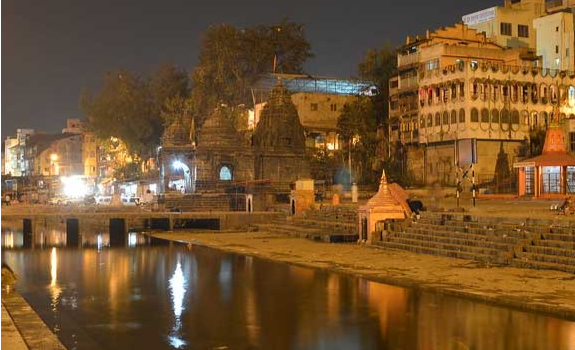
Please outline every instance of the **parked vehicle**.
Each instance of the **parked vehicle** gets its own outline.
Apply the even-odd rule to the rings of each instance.
[[[109,205],[112,197],[110,196],[98,196],[94,197],[96,206],[97,205]]]
[[[84,204],[84,198],[78,198],[58,197],[53,197],[47,202],[51,205],[65,205],[80,204]]]
[[[141,201],[139,197],[122,197],[121,199],[123,204],[129,206],[136,206],[140,205]]]

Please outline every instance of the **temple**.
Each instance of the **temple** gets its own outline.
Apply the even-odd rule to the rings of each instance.
[[[270,94],[269,100],[262,111],[261,118],[254,131],[252,139],[245,136],[236,129],[232,116],[232,110],[221,104],[206,119],[197,133],[192,119],[178,118],[165,130],[160,151],[161,169],[160,176],[161,188],[166,200],[166,205],[177,207],[188,206],[189,202],[203,203],[202,208],[210,210],[212,202],[219,210],[242,210],[248,198],[267,198],[286,198],[296,180],[310,178],[310,168],[306,153],[304,129],[299,119],[298,113],[288,91],[280,81]],[[212,198],[211,202],[204,200],[208,197]],[[192,127],[186,127],[185,123],[190,123]],[[261,205],[268,205],[273,203],[261,203]]]
[[[549,198],[561,198],[575,193],[575,157],[568,153],[563,129],[556,125],[548,127],[546,134],[542,155],[540,155],[514,164],[514,168],[518,168],[518,191],[519,196],[527,196]]]

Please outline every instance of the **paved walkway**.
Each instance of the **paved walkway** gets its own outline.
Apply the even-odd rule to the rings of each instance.
[[[22,349],[37,350],[66,350],[55,334],[53,333],[21,295],[13,290],[10,291],[2,290],[2,349],[13,349],[18,350]],[[13,335],[7,338],[8,344],[4,346],[5,328],[8,334]],[[8,323],[4,323],[9,319]]]
[[[8,313],[6,309],[2,303],[1,310],[1,348],[4,350],[29,350],[23,339],[21,335],[16,327],[12,318]]]

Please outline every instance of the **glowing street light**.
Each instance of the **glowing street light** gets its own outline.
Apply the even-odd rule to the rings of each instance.
[[[177,160],[172,163],[173,168],[177,170],[179,169],[183,169],[185,166],[181,161]]]
[[[58,159],[58,155],[56,153],[52,153],[50,156],[51,161],[57,161]]]

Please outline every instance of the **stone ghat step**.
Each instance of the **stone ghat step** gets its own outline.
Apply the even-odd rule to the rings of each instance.
[[[411,226],[401,232],[411,233],[429,236],[442,237],[461,239],[465,240],[482,241],[488,241],[496,243],[505,244],[509,244],[513,245],[518,244],[520,240],[512,237],[500,237],[468,233],[451,231],[433,230],[422,229],[418,227]]]
[[[553,247],[543,246],[536,245],[528,246],[524,248],[526,252],[538,254],[549,255],[553,255],[562,256],[575,259],[575,249],[571,248],[572,249],[565,249]]]
[[[544,233],[550,228],[512,225],[481,225],[477,224],[471,225],[467,223],[448,221],[441,223],[440,221],[432,222],[428,220],[419,220],[411,224],[412,226],[425,227],[429,228],[430,230],[439,229],[446,231],[461,232],[480,234],[494,233],[499,236],[503,236],[504,235],[520,239],[528,239],[532,238],[532,234],[541,234],[544,239],[571,242],[575,242],[575,234]]]
[[[406,232],[411,232],[415,233],[439,236],[478,240],[490,240],[498,243],[517,244],[526,240],[530,240],[532,236],[519,232],[500,233],[485,231],[482,233],[471,233],[460,231],[445,230],[443,226],[438,226],[434,228],[426,227],[422,227],[419,225],[412,225],[405,229]]]
[[[517,253],[517,258],[534,261],[537,261],[564,265],[575,266],[575,258],[571,258],[562,256],[555,255],[539,254],[529,252]]]
[[[291,222],[297,223],[301,225],[307,225],[327,227],[336,227],[341,228],[347,230],[357,230],[357,223],[349,223],[330,220],[319,220],[309,219],[305,217],[294,217]]]
[[[517,258],[512,260],[511,265],[515,267],[537,269],[546,269],[562,271],[575,274],[575,266],[553,263],[539,261],[535,261]]]
[[[575,243],[575,233],[574,235],[566,234],[546,233],[542,233],[542,237],[546,240],[550,240],[559,241],[570,243]]]
[[[311,239],[309,240],[320,241],[330,243],[346,243],[357,242],[360,236],[356,234],[340,233],[326,233],[322,230],[312,229],[302,229],[301,227],[290,225],[259,224],[257,226],[262,230],[283,234],[293,237]]]
[[[313,210],[309,210],[304,212],[301,216],[313,219],[322,220],[336,220],[341,222],[352,223],[357,223],[357,214],[340,214],[326,213],[321,211]]]
[[[389,237],[388,240],[390,242],[398,243],[411,246],[416,246],[441,250],[448,251],[466,252],[488,256],[498,256],[501,254],[501,250],[487,248],[483,248],[475,246],[470,246],[453,244],[436,242],[430,241],[424,241],[416,239],[411,239],[399,237]]]
[[[416,246],[408,244],[386,241],[382,242],[376,242],[376,246],[393,249],[408,251],[419,254],[425,254],[439,256],[443,256],[462,259],[482,261],[485,262],[489,262],[494,259],[488,255],[462,251],[446,250],[435,248],[420,246]]]
[[[493,249],[501,251],[509,251],[510,249],[508,244],[489,241],[484,239],[476,240],[478,239],[469,239],[457,238],[446,236],[439,236],[416,233],[408,232],[400,232],[394,234],[394,237],[404,238],[413,240],[417,240],[429,242],[434,242],[446,244],[468,246],[483,248]]]
[[[537,240],[536,243],[537,246],[550,247],[565,249],[575,250],[575,242],[567,242],[558,240],[542,239],[541,240]]]
[[[546,232],[575,235],[575,220],[568,220],[540,219],[526,218],[525,220],[517,219],[516,220],[503,217],[473,217],[473,215],[464,215],[428,212],[421,212],[421,220],[433,220],[438,221],[442,220],[456,223],[460,225],[465,224],[477,225],[498,226],[502,228],[528,227]],[[471,218],[471,220],[464,220],[465,217]]]

